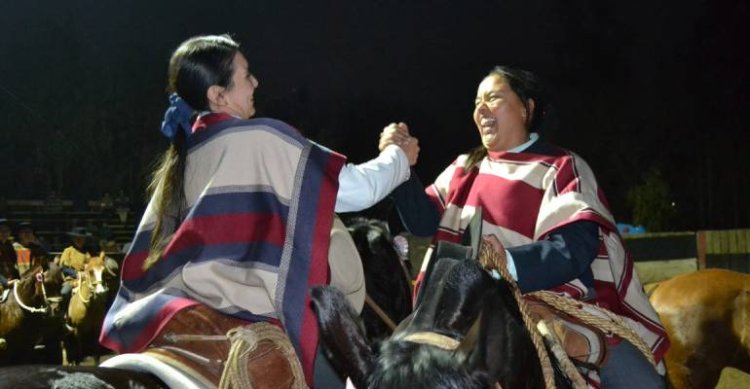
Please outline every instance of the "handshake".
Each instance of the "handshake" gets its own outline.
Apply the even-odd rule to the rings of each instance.
[[[399,146],[405,153],[409,161],[410,166],[414,166],[417,162],[420,150],[417,137],[412,137],[409,133],[408,126],[402,122],[397,123],[392,123],[384,128],[380,135],[379,146],[380,151],[384,150],[389,145],[393,144]]]

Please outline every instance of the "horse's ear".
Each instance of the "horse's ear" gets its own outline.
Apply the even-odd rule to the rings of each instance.
[[[311,289],[311,297],[318,321],[321,341],[333,366],[343,378],[349,377],[354,385],[359,388],[367,388],[367,380],[374,366],[375,360],[374,354],[368,343],[359,317],[341,292],[334,288],[327,286],[322,286]]]

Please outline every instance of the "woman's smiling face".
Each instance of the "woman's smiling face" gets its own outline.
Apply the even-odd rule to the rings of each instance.
[[[528,107],[524,104],[503,77],[495,74],[490,74],[479,85],[475,102],[474,119],[484,146],[489,151],[503,151],[511,149],[526,142],[528,138],[528,130],[527,125],[530,121],[530,116],[533,112],[533,100],[529,100]]]

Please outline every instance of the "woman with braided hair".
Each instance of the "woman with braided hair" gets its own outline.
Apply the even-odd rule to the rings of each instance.
[[[343,384],[330,371],[318,350],[317,325],[309,304],[309,287],[327,283],[342,289],[355,307],[361,310],[364,299],[364,279],[356,248],[334,212],[354,212],[374,205],[410,176],[409,166],[415,164],[419,149],[416,139],[384,148],[378,157],[359,165],[346,164],[346,158],[309,140],[283,121],[255,117],[254,92],[260,85],[238,43],[227,35],[194,37],[182,43],[173,54],[169,66],[170,103],[161,130],[172,144],[154,174],[149,203],[122,268],[120,289],[102,327],[101,344],[119,352],[139,352],[161,337],[170,324],[193,311],[206,308],[222,314],[220,321],[266,322],[282,328],[291,341],[302,368],[307,386],[335,387]]]

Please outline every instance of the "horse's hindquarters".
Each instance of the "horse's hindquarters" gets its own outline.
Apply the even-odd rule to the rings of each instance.
[[[714,387],[719,379],[722,369],[728,365],[750,373],[750,330],[746,320],[750,315],[750,275],[717,269],[708,269],[678,276],[663,282],[653,291],[650,300],[661,319],[669,335],[671,346],[665,357],[667,371],[670,382],[675,388]]]

